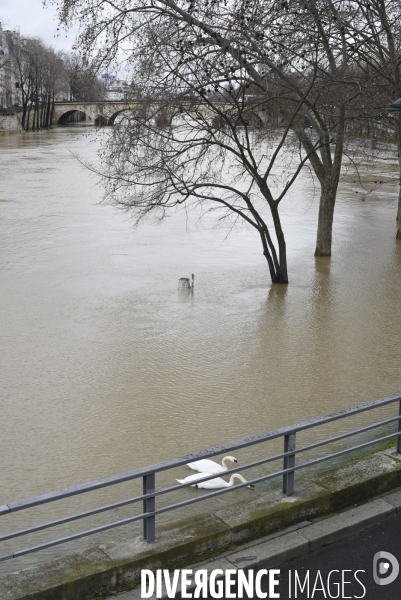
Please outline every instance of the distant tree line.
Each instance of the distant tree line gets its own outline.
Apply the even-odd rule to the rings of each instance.
[[[15,85],[18,92],[16,96],[20,101],[22,110],[21,121],[22,127],[26,130],[36,130],[48,127],[53,124],[54,103],[58,99],[81,101],[87,101],[104,100],[105,86],[98,76],[95,66],[78,55],[57,50],[44,44],[40,39],[26,37],[21,39],[9,49],[9,62],[12,67],[15,78]]]

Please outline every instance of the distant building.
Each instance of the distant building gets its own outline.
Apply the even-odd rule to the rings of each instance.
[[[14,48],[20,45],[20,34],[18,28],[13,31],[3,29],[0,22],[0,106],[11,106],[21,103],[21,97],[20,82],[16,81],[14,66],[12,57]]]
[[[107,87],[108,87],[118,78],[114,75],[108,74],[109,73],[105,73],[101,75],[101,78],[104,82],[106,86]]]
[[[116,79],[113,79],[107,88],[106,93],[105,99],[109,101],[121,101],[130,99],[132,96],[132,86],[125,81]]]

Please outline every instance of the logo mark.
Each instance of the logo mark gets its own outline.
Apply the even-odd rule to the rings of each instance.
[[[393,554],[385,551],[380,551],[375,554],[373,560],[373,577],[376,584],[381,585],[387,585],[393,582],[397,577],[399,573],[399,562]]]

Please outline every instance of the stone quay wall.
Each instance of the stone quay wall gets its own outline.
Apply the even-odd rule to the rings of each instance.
[[[0,133],[7,133],[22,132],[22,127],[20,121],[15,111],[11,110],[0,110]]]

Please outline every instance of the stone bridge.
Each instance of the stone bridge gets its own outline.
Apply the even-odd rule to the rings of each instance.
[[[76,120],[91,120],[96,125],[100,126],[113,125],[117,116],[125,111],[134,109],[141,106],[143,102],[127,101],[73,102],[56,102],[54,106],[53,123],[64,124],[71,122],[73,115],[76,115]],[[268,112],[257,111],[257,113],[251,112],[250,117],[255,123],[255,125],[264,126],[269,118]],[[171,106],[169,118],[170,120],[175,112],[179,113],[179,105],[175,107]],[[207,104],[204,104],[204,112],[208,112]],[[157,100],[154,104],[155,108],[158,106]],[[183,105],[188,104],[183,101]]]
[[[73,102],[55,102],[53,118],[53,122],[59,124],[65,124],[74,114],[78,117],[80,113],[97,125],[109,125],[113,124],[116,117],[121,112],[134,108],[137,104],[124,101],[80,102],[71,101]]]

